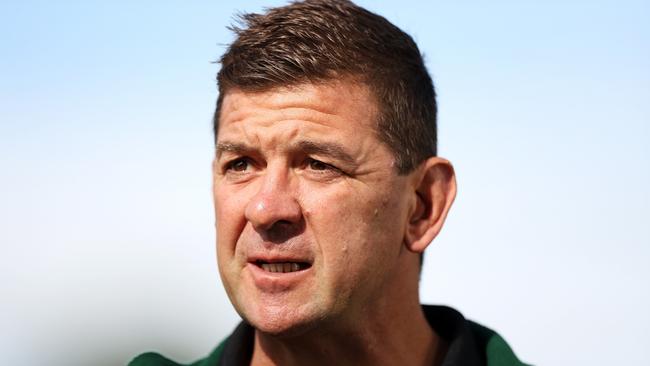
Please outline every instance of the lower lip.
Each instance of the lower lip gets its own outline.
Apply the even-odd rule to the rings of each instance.
[[[260,290],[264,292],[281,292],[290,290],[305,280],[312,273],[312,267],[307,268],[299,271],[282,273],[283,272],[270,272],[266,271],[259,266],[253,263],[247,263],[247,268],[251,275],[255,286]]]

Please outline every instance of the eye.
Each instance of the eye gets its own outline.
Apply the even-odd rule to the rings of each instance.
[[[245,158],[241,158],[228,162],[225,168],[228,171],[241,172],[245,172],[250,166],[251,165],[249,159]]]
[[[342,170],[335,166],[325,162],[311,158],[308,158],[305,163],[305,168],[314,174],[318,175],[320,177],[336,177],[340,176],[344,174]]]
[[[333,168],[334,167],[330,165],[318,160],[313,159],[309,159],[308,163],[310,169],[320,171],[328,170]]]

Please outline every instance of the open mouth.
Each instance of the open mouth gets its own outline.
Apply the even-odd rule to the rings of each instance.
[[[259,260],[254,263],[259,267],[262,268],[264,271],[274,273],[288,273],[295,272],[307,269],[312,265],[305,262],[274,262],[272,263]]]

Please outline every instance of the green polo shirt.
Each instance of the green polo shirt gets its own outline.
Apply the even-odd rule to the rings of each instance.
[[[423,309],[428,322],[438,335],[448,343],[448,349],[441,366],[527,366],[518,359],[503,338],[495,332],[477,323],[467,320],[457,311],[448,307],[423,305]],[[242,321],[230,336],[220,343],[209,356],[184,366],[248,366],[252,357],[254,337],[254,328]],[[127,366],[183,366],[156,353],[145,353],[132,360]]]

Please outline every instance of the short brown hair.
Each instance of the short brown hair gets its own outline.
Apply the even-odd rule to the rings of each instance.
[[[436,123],[437,109],[433,84],[417,46],[411,37],[384,18],[345,0],[306,0],[267,10],[264,14],[240,14],[240,25],[231,27],[237,37],[220,60],[222,66],[217,76],[219,96],[213,121],[215,141],[218,134],[219,116],[223,98],[229,90],[238,89],[245,91],[266,91],[274,88],[305,83],[317,83],[339,78],[350,77],[367,84],[373,93],[379,108],[377,127],[378,137],[393,151],[399,174],[407,174],[427,158],[437,154]]]

